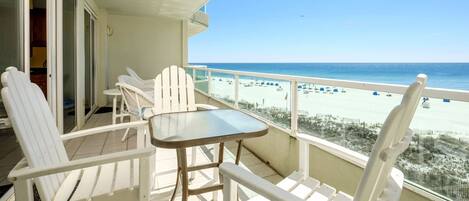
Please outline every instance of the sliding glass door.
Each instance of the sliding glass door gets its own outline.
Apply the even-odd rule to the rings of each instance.
[[[84,27],[85,45],[84,43],[85,51],[85,114],[86,118],[90,116],[95,108],[95,29],[94,31],[95,25],[95,18],[85,9],[84,20],[85,25]]]
[[[22,38],[21,27],[23,23],[21,21],[21,8],[20,1],[16,0],[0,0],[0,23],[1,27],[0,36],[0,71],[4,72],[5,68],[9,66],[15,66],[21,69],[22,67]],[[6,114],[2,109],[0,112],[0,116],[5,116]]]
[[[8,66],[15,66],[20,70],[24,70],[23,37],[23,33],[22,29],[23,23],[23,4],[18,0],[0,0],[0,73],[3,73]],[[9,172],[21,158],[22,156],[21,150],[17,143],[16,138],[7,118],[7,114],[4,108],[3,103],[0,96],[0,201],[3,194],[8,190],[11,185],[7,178]],[[0,83],[0,88],[4,87]]]

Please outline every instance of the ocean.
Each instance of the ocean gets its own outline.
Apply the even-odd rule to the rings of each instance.
[[[268,73],[329,78],[382,83],[397,84],[408,84],[414,82],[416,74],[423,73],[429,77],[428,87],[469,90],[469,63],[193,63],[197,65],[206,65],[211,68]]]

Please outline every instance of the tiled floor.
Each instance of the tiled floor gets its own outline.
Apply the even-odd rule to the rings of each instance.
[[[136,141],[135,132],[131,130],[131,134],[127,141],[121,143],[121,137],[125,131],[115,131],[103,134],[72,140],[66,143],[68,154],[72,160],[87,157],[135,148]],[[157,148],[156,155],[156,175],[154,193],[152,194],[153,200],[168,200],[175,186],[176,172],[177,163],[175,150]],[[241,153],[241,160],[240,165],[252,172],[274,183],[279,182],[282,178],[272,169],[265,164],[249,151],[244,148]],[[191,183],[190,188],[195,188],[207,185],[213,184],[213,169],[209,169],[195,172],[195,178]],[[110,113],[95,114],[88,121],[85,128],[90,128],[105,125],[109,125],[111,121]],[[209,145],[197,148],[197,157],[196,164],[202,164],[210,162],[213,157],[213,147]],[[226,143],[224,156],[226,161],[234,161],[237,145],[234,143]],[[256,194],[242,187],[239,191],[239,196],[240,200],[246,200]],[[206,193],[199,196],[190,196],[190,200],[212,200],[213,193]],[[222,200],[222,194],[220,190],[218,193],[219,200]],[[188,159],[192,151],[188,150]]]

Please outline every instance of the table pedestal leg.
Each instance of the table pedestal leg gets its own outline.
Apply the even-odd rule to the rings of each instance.
[[[187,201],[189,194],[189,185],[188,176],[187,163],[186,148],[179,148],[177,149],[178,165],[180,169],[182,188],[182,201]]]
[[[224,144],[222,141],[219,145],[218,163],[218,167],[222,162],[223,164],[224,152]],[[219,173],[219,179],[220,183],[223,183],[223,178],[220,172]]]
[[[237,152],[235,162],[236,165],[239,165],[240,158],[241,154],[242,144],[242,140],[239,140],[238,143]]]
[[[123,142],[127,139],[129,132],[130,128],[127,128],[121,140]],[[134,118],[136,117],[131,116],[130,119],[129,123],[130,122],[132,122],[136,120]]]
[[[174,201],[175,195],[176,197],[177,189],[177,188],[179,184],[180,178],[181,170],[178,166],[177,171],[176,177],[177,175],[175,187],[171,197],[170,201]],[[179,157],[178,159],[178,165],[179,163]]]
[[[182,201],[188,200],[189,195],[196,195],[208,192],[213,191],[213,200],[217,200],[218,190],[221,190],[223,187],[223,178],[217,168],[223,163],[224,159],[224,142],[220,142],[215,152],[216,155],[212,163],[196,166],[192,166],[188,167],[187,160],[187,148],[180,148],[176,149],[177,153],[178,170],[177,173],[176,185],[171,198],[171,201],[173,201],[176,194],[179,181],[181,181],[182,191]],[[212,186],[196,189],[189,189],[189,180],[188,171],[195,171],[207,168],[215,168],[214,180],[220,184]],[[236,163],[238,164],[240,160],[242,143],[241,139],[238,143],[238,148],[236,158]]]

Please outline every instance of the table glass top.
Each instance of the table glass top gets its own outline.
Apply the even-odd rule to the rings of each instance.
[[[193,146],[231,140],[239,140],[245,138],[262,136],[267,133],[268,126],[264,123],[240,111],[225,109],[212,110],[189,112],[172,113],[156,115],[150,119],[150,128],[152,135],[152,143],[157,146],[167,147],[182,146]]]

